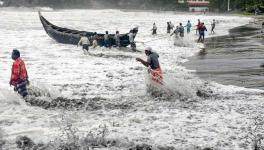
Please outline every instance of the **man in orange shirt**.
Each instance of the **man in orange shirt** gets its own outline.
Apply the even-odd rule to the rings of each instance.
[[[9,84],[11,85],[9,86],[14,86],[14,90],[18,92],[22,97],[26,97],[28,94],[26,85],[29,84],[27,71],[23,60],[20,57],[20,52],[18,50],[14,49],[12,53],[12,59],[14,60],[12,68],[11,78]]]

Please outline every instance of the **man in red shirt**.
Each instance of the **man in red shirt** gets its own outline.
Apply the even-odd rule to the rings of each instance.
[[[10,82],[9,81],[10,86],[14,86],[14,90],[18,92],[22,97],[26,97],[28,94],[26,85],[29,84],[27,71],[23,60],[20,57],[20,52],[18,50],[14,49],[12,53],[12,58],[14,61],[12,66],[12,70]]]
[[[196,36],[198,32],[200,34],[201,23],[199,18],[198,20],[198,24],[195,26],[197,26],[196,31]]]
[[[204,24],[205,23],[201,23],[201,26],[199,32],[199,37],[198,42],[200,42],[204,43],[205,31],[207,31],[207,29]]]

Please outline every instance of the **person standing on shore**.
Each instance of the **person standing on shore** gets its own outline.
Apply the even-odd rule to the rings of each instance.
[[[187,34],[189,34],[191,30],[192,24],[191,25],[190,21],[189,19],[185,27],[187,27]]]
[[[157,27],[155,23],[153,25],[152,31],[152,35],[156,35],[157,33]]]
[[[204,43],[205,31],[207,31],[207,29],[204,24],[205,23],[201,23],[201,26],[199,32],[199,37],[198,42],[200,42]]]
[[[20,95],[23,97],[26,97],[28,95],[27,86],[29,84],[27,71],[26,68],[24,61],[20,58],[20,52],[16,49],[14,49],[11,56],[14,61],[12,67],[11,77],[10,82],[9,81],[10,86],[14,86],[14,90]]]
[[[213,23],[211,25],[211,34],[212,34],[216,33],[214,31],[216,24],[215,19],[213,19]]]

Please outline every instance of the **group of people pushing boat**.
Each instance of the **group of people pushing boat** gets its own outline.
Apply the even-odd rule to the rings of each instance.
[[[18,49],[14,49],[11,56],[14,61],[13,63],[11,76],[10,83],[9,81],[10,86],[14,86],[14,90],[18,92],[22,97],[26,97],[28,94],[27,90],[27,86],[29,83],[29,79],[28,75],[24,61],[20,57],[20,53]],[[93,36],[89,36],[85,33],[82,34],[78,45],[82,45],[83,49],[88,51],[90,46],[97,47],[100,38],[104,42],[104,46],[108,48],[115,46],[119,48],[122,46],[120,42],[121,37],[118,30],[115,35],[109,35],[107,30],[102,38],[95,32]],[[152,80],[162,85],[163,85],[163,81],[162,70],[160,66],[158,53],[154,51],[151,47],[145,48],[145,53],[147,57],[146,61],[140,58],[136,58],[136,60],[144,65],[144,66],[149,68],[149,74]],[[184,37],[184,29],[186,26],[188,35],[191,31],[191,24],[189,20],[185,27],[180,23],[176,28],[171,35],[175,34],[177,36]],[[138,31],[138,28],[135,28],[129,32],[127,36],[128,36],[129,41],[132,50],[136,50],[136,44],[134,40],[136,35]],[[198,41],[204,42],[204,31],[207,31],[205,25],[198,20],[197,31],[199,33],[199,37]],[[174,26],[170,21],[168,24],[167,33],[171,33],[171,30],[173,30]],[[155,23],[153,25],[153,34],[157,34],[157,27]],[[211,32],[214,33],[215,23],[215,19],[213,22]]]
[[[98,45],[98,41],[103,42],[103,43],[99,45],[102,45],[107,48],[111,48],[112,46],[116,47],[120,49],[122,47],[121,42],[121,36],[119,32],[120,31],[115,31],[117,32],[113,35],[110,35],[108,31],[105,31],[105,32],[104,36],[98,36],[98,34],[96,32],[92,35],[94,36],[89,36],[88,33],[82,33],[81,36],[80,40],[77,45],[78,46],[82,45],[83,50],[89,51],[89,47],[91,46],[94,48],[96,48]],[[137,27],[133,29],[127,34],[128,38],[129,41],[128,41],[131,46],[131,48],[134,52],[136,49],[136,44],[134,40],[138,31],[138,27]]]

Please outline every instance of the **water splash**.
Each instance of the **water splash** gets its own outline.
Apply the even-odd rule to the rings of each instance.
[[[180,78],[176,78],[171,75],[167,74],[164,74],[163,76],[164,78],[162,82],[162,85],[152,80],[147,74],[146,76],[147,92],[151,94],[152,96],[157,97],[163,97],[164,99],[171,100],[181,100],[196,99],[198,98],[197,93],[198,90],[194,83],[185,79]]]
[[[0,89],[1,93],[0,91],[0,101],[3,105],[3,103],[17,105],[24,105],[25,103],[23,102],[21,97],[15,92],[10,88],[10,90],[4,89]]]

